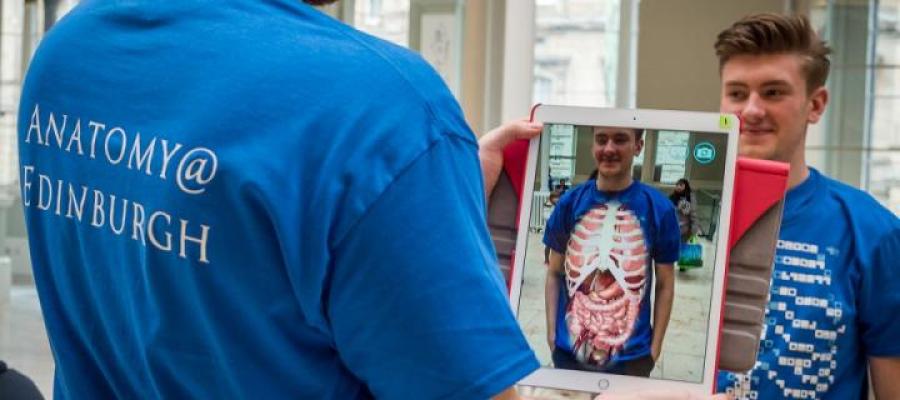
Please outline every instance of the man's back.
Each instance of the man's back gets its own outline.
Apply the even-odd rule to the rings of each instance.
[[[56,393],[69,398],[174,398],[293,397],[310,398],[397,397],[402,395],[484,397],[510,385],[536,366],[502,296],[483,219],[484,205],[474,139],[449,92],[420,58],[358,33],[297,2],[178,2],[172,5],[149,1],[127,3],[84,2],[49,33],[31,64],[21,103],[19,135],[22,189],[37,284],[57,365]],[[401,227],[401,216],[417,223]],[[450,215],[457,223],[436,223]],[[434,283],[449,275],[441,288]]]

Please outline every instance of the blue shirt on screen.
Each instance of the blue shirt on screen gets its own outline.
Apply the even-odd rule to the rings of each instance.
[[[35,278],[56,364],[55,395],[59,398],[260,398],[345,399],[360,398],[487,398],[510,386],[539,366],[508,306],[485,221],[485,199],[475,140],[456,101],[433,69],[414,53],[361,33],[298,1],[188,1],[82,2],[48,33],[35,55],[26,78],[19,114],[20,176]]]
[[[639,300],[639,311],[634,321],[631,333],[614,355],[597,367],[603,369],[613,368],[621,361],[626,361],[649,355],[651,351],[652,335],[650,293],[653,287],[653,263],[671,264],[678,260],[680,245],[680,233],[675,209],[671,202],[657,189],[637,181],[621,192],[604,192],[597,189],[595,180],[589,180],[570,190],[562,196],[548,220],[545,229],[544,244],[560,254],[570,257],[567,253],[575,236],[575,231],[584,216],[599,209],[617,211],[615,217],[618,221],[597,228],[606,231],[599,236],[617,236],[613,241],[618,241],[617,232],[621,230],[623,218],[635,218],[639,223],[643,244],[640,248],[641,256],[645,258],[643,283]],[[570,303],[573,299],[567,286],[568,278],[563,278],[564,284],[560,285],[556,322],[555,346],[573,354],[579,352],[571,338],[566,319],[572,313]],[[575,290],[595,291],[582,285]],[[599,257],[609,257],[609,254],[600,254]]]

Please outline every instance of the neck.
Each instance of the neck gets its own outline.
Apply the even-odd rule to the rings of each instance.
[[[787,189],[791,189],[799,185],[806,180],[809,175],[809,169],[805,163],[792,163],[790,167],[788,178]]]
[[[629,187],[633,180],[631,175],[625,175],[627,176],[612,178],[598,177],[596,181],[596,186],[598,190],[605,192],[614,192],[621,191]]]
[[[802,183],[809,175],[809,170],[805,160],[805,155],[801,150],[791,157],[787,188],[787,189],[791,189]]]

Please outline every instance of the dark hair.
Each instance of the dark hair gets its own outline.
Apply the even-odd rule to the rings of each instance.
[[[806,79],[808,93],[824,85],[829,74],[830,64],[828,57],[830,50],[824,41],[818,36],[805,16],[788,16],[770,13],[764,13],[746,16],[718,34],[714,47],[719,60],[720,70],[732,57],[743,55],[794,54],[803,57],[802,70]]]
[[[636,141],[642,139],[645,129],[641,128],[615,128],[618,129],[622,129],[631,131],[634,133],[635,139]],[[596,133],[596,129],[601,128],[606,128],[608,127],[595,126],[592,128],[592,132]]]
[[[676,184],[684,184],[685,190],[681,193],[677,193],[674,189],[672,193],[669,197],[672,202],[677,206],[679,201],[683,198],[687,199],[687,201],[692,201],[692,190],[690,184],[688,180],[684,178],[677,180]]]
[[[330,4],[335,2],[338,0],[303,0],[304,3],[309,4],[313,6],[320,6]]]

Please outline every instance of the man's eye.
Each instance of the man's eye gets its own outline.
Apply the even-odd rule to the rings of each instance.
[[[764,94],[768,97],[778,97],[784,95],[785,93],[783,90],[779,89],[767,89]]]
[[[736,91],[729,91],[731,92],[727,92],[727,97],[734,100],[740,100],[745,98],[746,96],[744,92]]]

